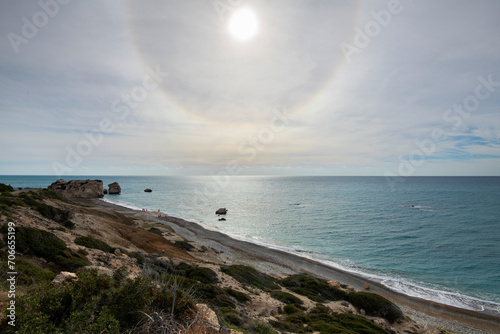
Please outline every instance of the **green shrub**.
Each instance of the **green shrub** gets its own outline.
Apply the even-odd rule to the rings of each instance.
[[[322,333],[341,333],[364,334],[388,334],[388,332],[382,328],[376,325],[369,320],[363,317],[347,313],[339,314],[331,314],[327,307],[318,303],[317,306],[308,313],[310,320],[307,327],[314,331],[318,331]]]
[[[0,193],[5,192],[10,192],[14,191],[13,187],[9,185],[6,185],[2,183],[0,183]]]
[[[178,240],[174,242],[174,245],[178,247],[187,251],[190,251],[194,249],[195,247],[189,243],[185,241],[179,240]]]
[[[227,274],[233,277],[237,280],[242,283],[248,284],[263,290],[268,289],[272,290],[281,288],[275,283],[275,278],[258,271],[252,267],[248,266],[240,265],[233,265],[226,267],[221,267],[221,270]]]
[[[231,327],[237,327],[237,328],[241,326],[245,323],[244,319],[233,309],[235,308],[227,307],[220,307],[219,309],[221,313],[221,315],[224,321]]]
[[[63,241],[53,234],[45,231],[29,227],[16,227],[16,250],[20,253],[41,257],[49,261],[54,261],[56,257],[66,249],[66,245]]]
[[[50,270],[41,268],[41,267],[27,260],[21,258],[17,258],[15,262],[15,269],[18,274],[16,278],[16,285],[21,286],[27,286],[39,284],[45,282],[49,282],[53,280],[56,274]],[[7,262],[5,261],[0,264],[0,271],[3,275],[11,270],[8,270]],[[6,282],[4,279],[2,283]]]
[[[201,299],[202,301],[210,303],[210,301],[215,299],[218,295],[224,295],[224,291],[219,287],[215,285],[200,283],[196,283],[192,286],[193,294],[197,299]]]
[[[201,283],[212,284],[218,283],[218,277],[216,273],[212,270],[208,268],[202,267],[196,267],[189,265],[185,263],[182,263],[175,267],[176,274],[201,282]]]
[[[3,193],[2,196],[0,198],[0,206],[2,206],[5,210],[9,210],[11,207],[16,206],[24,206],[23,202],[21,201],[16,197],[6,196]]]
[[[365,310],[366,314],[371,316],[382,317],[386,319],[392,323],[400,319],[404,319],[404,315],[400,308],[388,300],[381,296],[373,293],[365,292],[352,292],[348,294],[346,299],[352,304],[359,309]]]
[[[288,309],[284,311],[286,314],[279,317],[278,321],[269,322],[276,328],[282,331],[300,333],[309,333],[313,332],[328,333],[363,334],[388,334],[388,332],[374,324],[366,318],[350,314],[332,314],[330,310],[325,306],[321,304],[317,304],[308,314],[291,305],[287,305]]]
[[[283,311],[286,314],[292,314],[302,311],[299,308],[294,305],[290,304],[284,306]]]
[[[75,237],[74,243],[75,241],[75,244],[83,246],[89,248],[101,250],[108,253],[112,253],[116,250],[103,241],[87,236],[81,236],[76,238]]]
[[[64,197],[59,193],[53,190],[45,189],[41,189],[39,192],[42,198],[51,199],[55,199],[65,201]]]
[[[162,231],[160,229],[153,227],[147,230],[150,232],[156,234],[160,236],[162,236]]]
[[[302,305],[303,301],[297,297],[289,293],[281,291],[271,291],[270,296],[271,294],[271,297],[280,301],[286,304],[295,304]]]
[[[242,292],[235,290],[231,288],[227,288],[223,290],[230,296],[236,299],[238,302],[245,303],[249,301],[250,301],[250,297],[246,294]]]
[[[252,327],[250,328],[250,332],[253,332],[259,334],[276,334],[276,332],[270,324],[257,320],[253,320],[252,323]]]
[[[135,258],[136,259],[138,264],[141,265],[145,262],[146,258],[142,253],[136,252],[131,252],[130,254],[129,252],[129,257]]]
[[[90,264],[90,262],[83,256],[68,249],[63,241],[53,234],[49,232],[28,227],[16,227],[16,251],[22,254],[34,255],[43,258],[48,261],[51,261],[69,270],[73,270]],[[1,232],[5,234],[6,232],[6,227],[2,227]]]
[[[296,293],[303,295],[316,302],[322,302],[342,300],[346,297],[346,293],[339,289],[333,287],[323,280],[304,274],[300,274],[298,275],[293,275],[281,280],[281,284]]]

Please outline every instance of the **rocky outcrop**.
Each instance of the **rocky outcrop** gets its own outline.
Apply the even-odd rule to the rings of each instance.
[[[61,271],[53,280],[52,282],[55,283],[59,284],[66,281],[70,281],[77,280],[77,275],[74,273],[69,272],[65,271]]]
[[[119,194],[121,193],[121,189],[120,185],[116,182],[113,183],[109,184],[108,185],[108,189],[109,187],[108,193],[111,194]]]
[[[101,198],[104,196],[103,187],[103,182],[100,180],[75,180],[67,181],[60,179],[50,185],[47,189],[56,191],[60,193],[65,197],[90,198]]]
[[[144,190],[144,192],[148,192],[151,193],[152,191],[152,189],[148,188]]]
[[[219,208],[215,213],[219,215],[223,215],[227,214],[227,211],[229,211],[225,208]]]

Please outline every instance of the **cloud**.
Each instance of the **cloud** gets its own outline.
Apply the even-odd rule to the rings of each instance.
[[[498,174],[500,87],[496,87],[467,117],[460,116],[460,125],[446,120],[445,112],[475,93],[479,77],[492,77],[494,82],[500,82],[497,14],[500,2],[483,0],[479,4],[466,1],[401,1],[401,10],[348,62],[340,47],[341,43],[354,43],[357,33],[376,21],[373,14],[388,9],[386,2],[256,1],[247,4],[257,15],[260,26],[258,36],[245,43],[233,40],[212,1],[200,1],[106,2],[72,2],[59,6],[57,13],[15,52],[8,33],[23,34],[23,24],[43,10],[37,2],[19,1],[3,4],[0,13],[0,91],[1,141],[0,155],[9,158],[0,164],[2,173],[36,172],[53,174],[52,162],[65,163],[69,147],[75,150],[89,132],[96,134],[102,121],[109,120],[113,127],[71,173],[99,173],[110,168],[129,173],[175,173],[179,170],[201,174],[211,173],[234,158],[245,164],[245,173],[326,173],[383,175],[386,170],[397,171],[401,156],[408,156],[420,146],[416,143],[431,139],[436,128],[447,135],[435,143],[436,149],[423,165],[415,169],[415,175],[443,174],[452,167],[456,173]],[[124,116],[114,109],[115,101],[123,102],[154,68],[169,74]],[[242,154],[247,143],[263,133],[273,119],[273,107],[288,111],[286,129],[261,142],[252,161],[246,161],[250,154]]]

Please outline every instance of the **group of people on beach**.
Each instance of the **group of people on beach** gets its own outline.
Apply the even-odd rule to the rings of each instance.
[[[163,216],[160,210],[161,209],[158,209],[158,216],[156,217],[165,217],[166,219],[167,215],[165,213]],[[149,209],[144,209],[143,207],[142,211],[145,212],[154,212],[152,211],[147,210]]]

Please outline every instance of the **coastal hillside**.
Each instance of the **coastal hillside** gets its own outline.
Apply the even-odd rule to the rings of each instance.
[[[25,333],[212,333],[227,332],[262,333],[452,333],[438,328],[429,328],[410,319],[400,308],[383,297],[368,291],[369,285],[361,292],[341,282],[323,280],[310,273],[291,273],[284,275],[272,271],[262,272],[249,265],[242,259],[214,247],[211,240],[188,240],[161,220],[173,220],[162,213],[140,212],[130,211],[125,214],[94,200],[62,197],[60,193],[45,189],[18,191],[2,184],[0,199],[1,262],[2,290],[0,297],[2,312],[0,331],[8,333],[20,332]],[[9,256],[10,245],[15,245],[15,256]],[[15,298],[9,297],[9,291],[15,291]],[[11,271],[15,280],[9,281]]]

